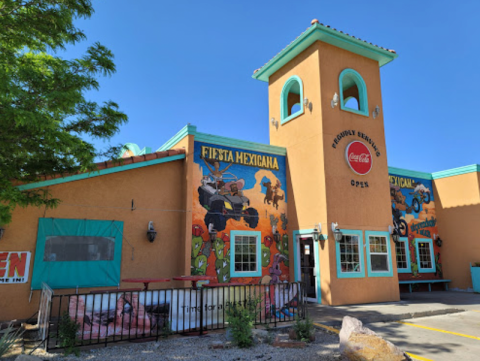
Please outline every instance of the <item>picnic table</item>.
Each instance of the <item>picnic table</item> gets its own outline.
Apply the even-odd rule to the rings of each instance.
[[[195,275],[193,276],[183,276],[173,277],[173,280],[182,281],[191,281],[192,283],[192,288],[197,288],[197,283],[198,281],[209,280],[214,280],[217,278],[213,276],[199,275]]]
[[[144,285],[144,289],[142,290],[148,290],[149,283],[156,282],[168,282],[172,280],[169,278],[130,278],[128,279],[122,279],[122,282],[131,283],[143,283]]]

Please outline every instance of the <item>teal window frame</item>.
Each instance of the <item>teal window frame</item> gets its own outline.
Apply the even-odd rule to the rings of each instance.
[[[364,116],[369,117],[367,88],[365,83],[363,79],[359,73],[352,69],[348,68],[343,70],[340,74],[339,78],[340,100],[340,108],[345,111]],[[360,110],[353,109],[345,106],[348,98],[344,99],[343,90],[343,78],[348,75],[352,76],[355,83],[358,89],[359,98],[358,102]]]
[[[391,237],[388,232],[378,231],[365,231],[365,238],[367,261],[368,277],[393,277],[393,266],[392,262],[391,241]],[[371,268],[371,257],[369,245],[369,241],[370,237],[376,237],[374,236],[381,237],[385,237],[386,241],[387,251],[387,259],[388,271],[373,271]]]
[[[261,251],[261,231],[239,231],[235,230],[230,232],[230,267],[230,278],[249,277],[262,277]],[[256,237],[256,259],[257,271],[241,271],[235,272],[235,236],[252,236]]]
[[[101,287],[118,286],[120,282],[123,230],[123,221],[104,220],[72,219],[40,218],[39,220],[35,255],[32,279],[32,289],[41,289],[42,282],[47,283],[52,289]],[[45,245],[49,236],[86,236],[109,237],[114,238],[114,260],[105,261],[62,261],[52,262],[44,261]]]
[[[422,238],[415,238],[416,256],[417,263],[418,267],[418,272],[421,273],[433,273],[436,271],[436,267],[434,254],[433,241],[432,239]],[[421,265],[419,253],[419,243],[430,243],[430,252],[432,267],[430,268],[422,268]]]
[[[281,112],[281,125],[286,123],[303,114],[304,114],[303,89],[303,83],[300,77],[293,75],[286,81],[282,89],[280,102]],[[288,96],[290,88],[295,84],[293,83],[298,83],[300,90],[300,110],[288,116]]]
[[[406,256],[407,268],[398,268],[398,263],[397,266],[397,273],[412,273],[411,267],[411,263],[409,247],[408,238],[406,237],[401,237],[399,240],[399,242],[403,242],[405,244]],[[396,256],[395,259],[396,261]]]
[[[361,272],[342,272],[341,269],[340,246],[339,242],[335,242],[336,244],[336,256],[337,274],[337,278],[365,278],[365,269],[363,249],[363,232],[360,230],[353,230],[341,229],[342,235],[351,235],[358,236],[359,242],[359,257],[361,269]]]

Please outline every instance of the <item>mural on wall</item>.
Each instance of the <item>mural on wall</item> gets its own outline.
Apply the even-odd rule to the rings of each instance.
[[[271,284],[289,281],[289,251],[287,227],[286,162],[284,156],[270,154],[210,144],[195,142],[194,152],[192,245],[191,258],[191,274],[216,276],[216,282],[223,283],[234,282]],[[261,277],[231,277],[230,234],[232,230],[239,231],[254,231],[261,232],[260,240],[261,244]],[[272,229],[280,233],[280,237],[274,237]],[[215,234],[215,240],[211,241],[211,233]]]
[[[409,279],[414,278],[422,279],[443,278],[441,259],[441,248],[437,245],[438,233],[432,180],[401,176],[394,174],[389,174],[390,188],[390,194],[392,209],[393,226],[401,236],[408,238],[408,249],[411,265],[412,273],[399,273],[399,279]],[[435,268],[435,272],[429,273],[420,273],[416,248],[416,243],[421,239],[431,239],[434,253]]]

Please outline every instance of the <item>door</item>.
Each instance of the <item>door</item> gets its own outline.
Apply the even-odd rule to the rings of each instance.
[[[306,296],[308,301],[317,302],[316,285],[315,262],[314,246],[312,237],[301,237],[299,241],[300,269],[300,276],[301,280],[305,285]]]

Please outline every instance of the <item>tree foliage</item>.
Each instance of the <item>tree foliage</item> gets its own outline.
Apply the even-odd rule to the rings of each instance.
[[[110,147],[104,151],[99,151],[85,139],[109,139],[119,130],[119,126],[127,121],[127,117],[113,101],[107,101],[101,104],[86,99],[86,92],[99,88],[98,77],[112,75],[115,71],[112,52],[98,42],[90,46],[82,58],[67,60],[58,55],[68,46],[86,39],[85,34],[73,24],[76,19],[89,18],[94,11],[90,0],[0,0],[0,225],[10,222],[13,209],[18,205],[24,207],[31,205],[36,206],[54,207],[60,202],[43,189],[20,191],[15,184],[32,182],[59,174],[63,175],[95,170],[95,157],[104,156],[114,157],[119,152],[119,147]]]

